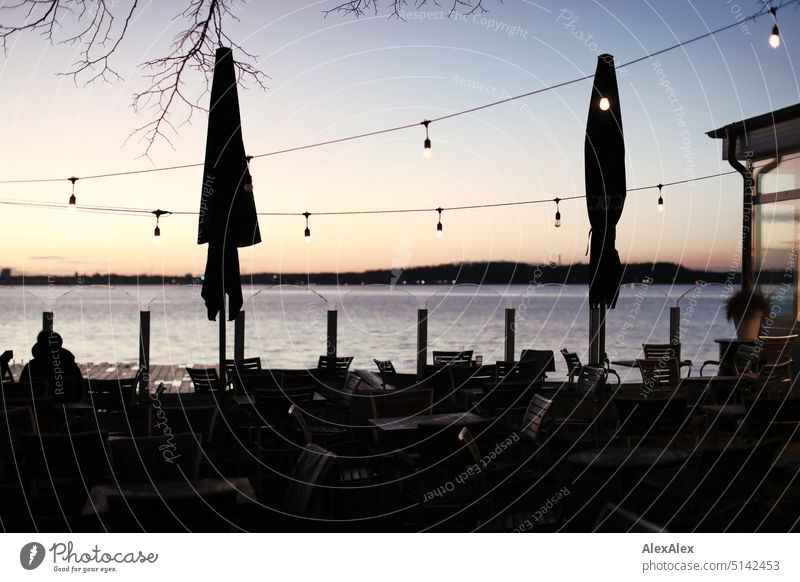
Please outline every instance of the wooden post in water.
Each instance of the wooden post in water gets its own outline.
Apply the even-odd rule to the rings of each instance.
[[[515,308],[505,308],[505,361],[510,362],[515,361],[515,316],[516,312]]]
[[[427,328],[428,320],[428,312],[427,308],[418,309],[417,328],[417,375],[421,377],[425,374],[425,366],[427,362],[428,338]]]
[[[681,341],[681,333],[680,328],[681,314],[681,310],[679,306],[670,307],[670,325],[669,330],[670,344],[674,347],[680,346]]]
[[[235,317],[234,326],[234,360],[240,360],[244,359],[245,355],[245,311],[241,310]]]
[[[47,331],[53,331],[53,325],[54,313],[51,311],[44,311],[42,314],[42,330]]]
[[[150,311],[140,311],[139,314],[139,365],[140,374],[139,387],[139,393],[140,399],[144,399],[149,391],[149,381],[150,377],[149,372],[150,340]]]
[[[336,309],[329,309],[327,312],[327,341],[326,352],[329,357],[337,357],[338,324],[338,313]]]

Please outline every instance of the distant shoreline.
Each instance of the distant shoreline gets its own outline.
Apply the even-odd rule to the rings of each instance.
[[[547,283],[587,285],[590,277],[588,264],[561,265],[551,264],[538,265],[507,262],[476,262],[466,263],[341,273],[262,273],[242,276],[242,285],[298,284],[303,285],[339,285],[356,286],[376,284],[405,285],[433,285],[440,284],[535,285]],[[0,285],[54,285],[65,286],[88,285],[201,285],[203,280],[190,274],[169,276],[101,274],[86,275],[77,273],[69,276],[25,275],[5,273],[0,279]],[[653,284],[692,284],[697,282],[736,283],[740,281],[740,273],[690,269],[674,263],[635,263],[624,266],[623,283],[646,281]],[[783,271],[764,271],[759,275],[762,283],[782,282]]]

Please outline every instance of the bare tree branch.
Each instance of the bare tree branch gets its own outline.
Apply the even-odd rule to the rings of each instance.
[[[155,143],[162,140],[172,146],[170,138],[177,133],[177,127],[190,121],[195,111],[204,110],[199,101],[203,95],[193,98],[186,91],[187,76],[198,72],[205,76],[208,88],[213,74],[216,48],[225,44],[244,57],[245,61],[235,61],[238,82],[243,86],[254,84],[264,90],[267,76],[254,65],[256,57],[245,50],[224,32],[223,21],[237,19],[231,8],[242,0],[188,0],[188,6],[174,18],[187,21],[187,28],[178,34],[168,55],[147,61],[141,65],[150,86],[134,95],[132,105],[137,114],[152,110],[154,118],[132,132],[125,141],[135,138],[145,144],[143,155],[147,157]],[[77,45],[81,47],[78,59],[63,75],[71,76],[76,83],[88,84],[98,80],[109,81],[120,80],[121,76],[111,65],[111,60],[128,32],[139,5],[139,0],[128,0],[123,19],[116,19],[115,13],[120,11],[115,0],[18,0],[11,4],[0,5],[0,45],[7,54],[10,39],[26,32],[42,34],[51,44]],[[179,123],[173,120],[180,109],[187,112]],[[56,36],[63,30],[71,30],[70,36],[60,39]]]
[[[187,112],[180,125],[190,122],[194,112],[206,110],[199,103],[199,98],[192,98],[185,92],[185,80],[187,72],[195,70],[205,75],[208,87],[213,76],[216,48],[225,44],[252,61],[256,57],[246,51],[223,31],[223,20],[227,18],[237,19],[230,9],[230,0],[193,0],[179,16],[189,22],[188,28],[176,37],[169,55],[144,62],[141,67],[150,72],[144,76],[151,82],[148,88],[134,95],[132,105],[135,111],[140,112],[149,109],[155,110],[157,114],[153,120],[131,132],[127,139],[137,138],[147,144],[143,155],[147,156],[156,140],[162,139],[171,144],[170,135],[176,133],[176,128],[168,114],[176,104],[182,105]],[[243,87],[252,84],[266,90],[265,81],[268,77],[251,63],[234,60],[238,81]]]
[[[380,12],[380,0],[349,0],[324,11],[325,16],[335,13],[360,17],[370,12],[376,15]],[[417,10],[427,6],[441,7],[439,0],[386,0],[391,12],[390,17],[397,18],[403,20],[402,14],[406,7],[410,5]],[[484,13],[488,11],[483,5],[483,0],[451,0],[446,3],[449,7],[448,14],[461,13],[468,15],[478,12]]]

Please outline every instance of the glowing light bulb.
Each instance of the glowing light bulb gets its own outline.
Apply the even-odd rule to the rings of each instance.
[[[76,206],[76,198],[74,194],[72,194],[69,199],[68,208],[68,212],[71,214],[75,214],[77,209]]]
[[[424,146],[423,155],[425,159],[431,159],[432,155],[431,144],[431,140],[427,138],[426,138],[424,142]]]
[[[554,227],[559,228],[561,225],[561,216],[560,211],[557,211],[555,217]]]
[[[156,226],[154,230],[153,241],[153,242],[157,247],[160,243],[161,238],[160,233],[160,227]]]
[[[658,207],[657,205],[658,211],[663,213],[664,209],[664,205],[663,198],[660,196],[658,200]]]
[[[437,225],[436,237],[438,238],[442,238],[443,236],[443,226],[441,222],[440,221]]]
[[[304,232],[304,238],[305,244],[310,245],[311,243],[311,233],[309,228],[307,227]]]
[[[610,102],[608,98],[604,97],[602,97],[599,102],[599,108],[604,111],[606,111],[610,109]]]
[[[779,30],[777,25],[774,25],[771,34],[769,38],[769,43],[772,48],[776,49],[780,47],[780,35]]]

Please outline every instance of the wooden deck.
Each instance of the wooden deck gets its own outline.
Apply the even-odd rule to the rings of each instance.
[[[167,393],[190,392],[194,389],[189,376],[186,372],[186,367],[217,367],[204,364],[155,364],[150,366],[150,390],[154,390],[161,382],[165,383]],[[90,363],[79,365],[84,378],[100,380],[123,378],[132,378],[138,370],[138,364],[118,363]],[[370,388],[377,389],[381,387],[381,379],[377,374],[366,370],[355,370],[351,375],[354,379],[361,378],[363,388]],[[11,366],[14,379],[19,379],[22,369],[22,365],[16,364]]]
[[[162,382],[167,386],[167,392],[184,392],[193,390],[192,383],[185,369],[187,365],[181,364],[155,364],[150,366],[150,386],[152,390]],[[79,365],[84,378],[100,380],[122,378],[129,378],[134,377],[138,369],[138,364],[116,363],[88,363]],[[22,366],[17,364],[11,366],[14,377],[18,379],[22,370]],[[188,367],[209,367],[204,364],[192,364]]]

